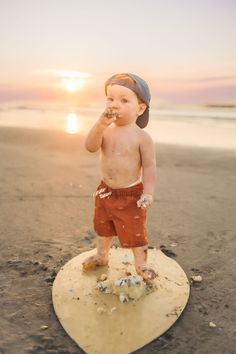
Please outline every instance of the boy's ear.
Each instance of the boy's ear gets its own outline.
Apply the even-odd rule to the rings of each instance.
[[[139,103],[139,110],[138,114],[139,116],[143,114],[147,107],[148,106],[144,103]]]

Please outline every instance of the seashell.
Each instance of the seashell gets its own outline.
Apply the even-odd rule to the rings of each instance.
[[[44,330],[48,329],[48,326],[47,325],[43,325],[39,328],[42,330]]]
[[[108,293],[108,294],[112,292],[111,291],[108,286],[108,285],[104,283],[100,283],[98,286],[98,288],[101,292]]]
[[[117,308],[116,307],[112,307],[110,311],[111,315]]]
[[[125,303],[123,302],[128,302],[129,300],[128,296],[123,294],[120,294],[119,296],[120,302]]]
[[[99,281],[103,281],[107,280],[107,275],[106,274],[102,274],[99,279]]]
[[[215,323],[213,322],[209,322],[209,327],[213,328],[217,327]]]
[[[106,309],[102,307],[98,307],[97,310],[98,313],[101,314],[106,312]]]
[[[202,278],[201,275],[193,275],[192,277],[191,275],[191,280],[194,282],[202,282]]]

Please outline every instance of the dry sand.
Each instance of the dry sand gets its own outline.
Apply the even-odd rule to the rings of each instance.
[[[0,128],[0,234],[1,238],[0,327],[1,331],[0,346],[0,353],[14,354],[53,353],[83,353],[63,330],[53,311],[51,296],[51,286],[56,274],[62,265],[78,254],[95,246],[95,236],[92,226],[93,199],[92,194],[100,178],[98,170],[98,154],[87,153],[83,146],[83,136],[69,135],[63,132],[10,128]],[[158,179],[154,202],[149,211],[148,222],[150,246],[160,247],[181,265],[189,278],[193,275],[201,275],[204,281],[192,285],[190,299],[186,309],[181,317],[168,332],[145,347],[139,350],[139,354],[162,353],[180,354],[235,353],[236,321],[235,231],[236,227],[235,207],[236,187],[235,179],[236,167],[236,152],[163,145],[157,145]],[[209,327],[209,322],[215,322],[216,328]]]

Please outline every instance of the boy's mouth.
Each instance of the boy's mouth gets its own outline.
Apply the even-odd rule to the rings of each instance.
[[[121,118],[121,115],[117,112],[119,111],[113,110],[112,109],[112,113],[113,113],[115,118],[117,119]]]
[[[108,108],[108,110],[106,114],[108,118],[113,118],[118,119],[122,118],[122,115],[119,113],[118,112],[116,109]]]

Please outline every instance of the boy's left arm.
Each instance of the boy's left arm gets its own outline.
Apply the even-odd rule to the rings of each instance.
[[[143,130],[140,145],[140,149],[141,161],[143,173],[143,181],[144,189],[143,194],[137,203],[138,206],[144,208],[150,206],[152,202],[156,179],[156,161],[155,146],[149,134],[144,131]]]

